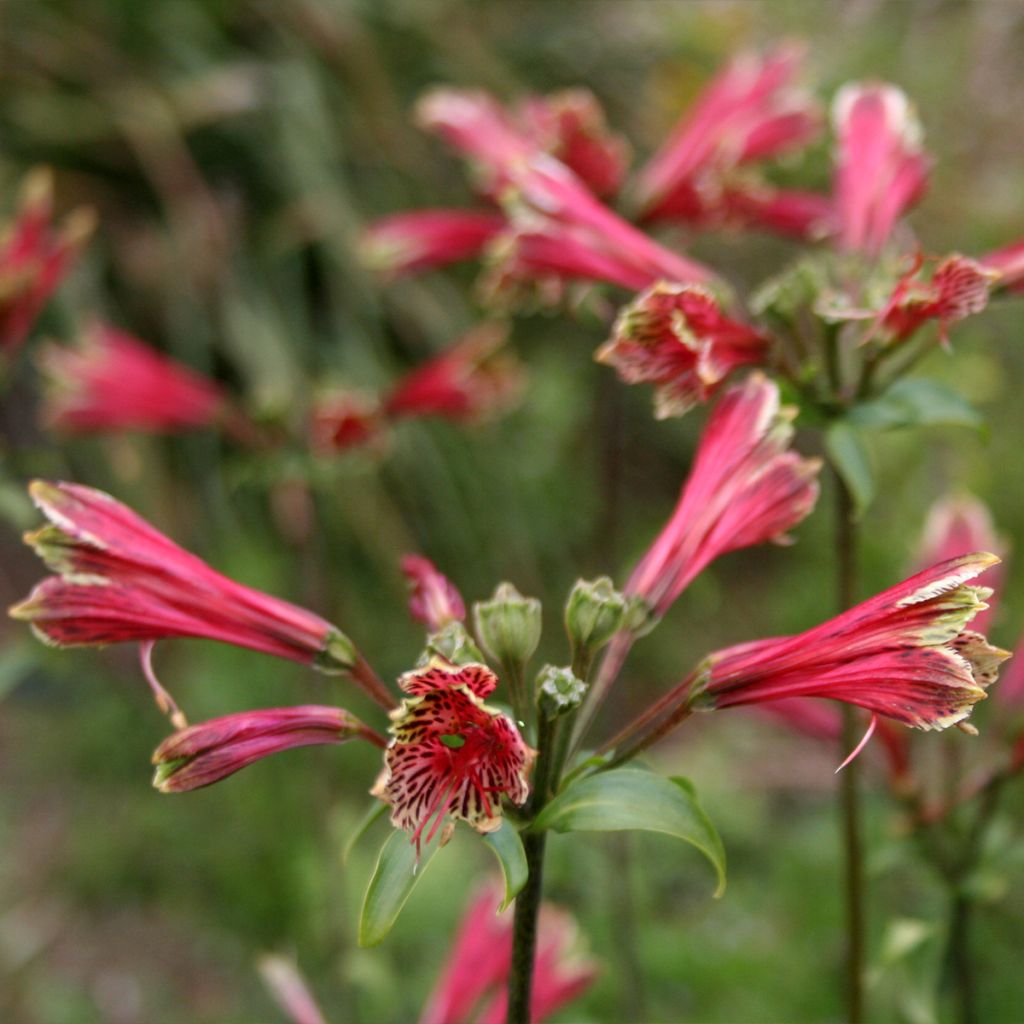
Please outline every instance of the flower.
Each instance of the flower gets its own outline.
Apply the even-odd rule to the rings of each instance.
[[[1019,292],[1024,291],[1024,239],[980,257],[978,261],[982,266],[994,271],[999,275],[993,284],[993,288],[1006,289],[1011,292]]]
[[[671,518],[632,573],[623,592],[641,599],[660,617],[704,567],[724,553],[768,541],[785,542],[785,534],[811,511],[819,494],[816,477],[821,461],[803,458],[787,449],[793,433],[791,422],[797,410],[780,405],[778,386],[757,372],[725,393],[713,412],[701,438],[692,469]]]
[[[897,87],[876,83],[849,83],[840,90],[833,104],[833,122],[838,141],[838,150],[834,189],[840,246],[845,250],[861,252],[870,257],[877,257],[890,237],[895,224],[905,211],[923,196],[927,184],[928,160],[921,149],[921,129],[908,98]]]
[[[137,338],[100,322],[85,331],[75,348],[50,343],[40,350],[37,360],[49,383],[42,416],[51,427],[70,433],[86,433],[125,429],[152,431],[175,431],[213,425],[225,410],[225,397],[216,383],[161,355]]]
[[[420,555],[408,554],[401,559],[401,569],[411,587],[409,610],[414,619],[425,624],[432,633],[439,631],[451,621],[463,622],[466,616],[466,608],[459,591],[445,576],[440,573],[432,562]]]
[[[631,384],[649,382],[655,384],[655,408],[657,418],[681,415],[695,405],[708,399],[731,372],[740,367],[764,361],[769,339],[753,328],[724,316],[711,293],[700,287],[659,282],[645,291],[619,313],[610,339],[596,352],[595,359],[614,367],[622,380]]]
[[[476,421],[499,414],[516,403],[522,392],[524,377],[520,363],[511,355],[498,352],[506,342],[508,329],[503,325],[491,323],[480,326],[440,353],[405,375],[383,399],[383,412],[390,417],[437,416],[458,421]]]
[[[409,695],[391,714],[393,739],[385,752],[385,774],[373,791],[392,807],[392,824],[411,833],[414,844],[432,840],[446,814],[465,821],[482,834],[501,827],[501,795],[507,796],[514,804],[521,805],[530,793],[526,777],[533,757],[511,720],[483,701],[498,685],[494,672],[479,663],[455,666],[436,656],[426,667],[406,673],[399,680],[399,687]]]
[[[36,481],[30,485],[30,495],[51,524],[27,535],[25,539],[56,574],[39,582],[27,599],[9,609],[12,617],[27,621],[44,642],[58,646],[100,645],[128,641],[151,641],[172,637],[195,637],[211,639],[310,664],[325,671],[359,670],[361,660],[352,643],[338,628],[308,610],[229,580],[171,541],[134,512],[102,491],[70,483]],[[389,708],[393,703],[385,692],[372,694]]]
[[[496,212],[453,209],[426,209],[392,215],[373,222],[362,235],[360,249],[363,261],[372,269],[394,277],[415,273],[480,256],[489,241],[505,226],[505,218]]]
[[[68,271],[92,230],[94,219],[90,211],[83,209],[74,211],[57,231],[53,226],[53,180],[49,171],[38,169],[29,174],[23,185],[19,209],[15,220],[0,243],[0,351],[12,352],[24,342],[35,320]]]
[[[501,1024],[505,1020],[507,1001],[506,985],[511,970],[512,948],[512,922],[508,914],[501,914],[502,890],[500,883],[492,882],[481,888],[467,906],[446,963],[420,1017],[420,1024]],[[541,1022],[586,991],[597,977],[597,965],[573,951],[579,942],[579,931],[572,917],[558,907],[545,903],[540,909],[531,1001],[531,1022]]]
[[[755,177],[736,175],[736,168],[802,147],[818,133],[821,124],[816,104],[805,94],[792,86],[803,54],[798,47],[783,46],[763,56],[745,54],[735,59],[717,75],[675,127],[663,145],[638,174],[636,197],[643,220],[674,219],[703,225],[733,219],[744,213],[741,196],[762,186]]]
[[[994,554],[973,553],[941,563],[913,576],[815,628],[800,634],[745,643],[711,655],[699,666],[687,688],[688,705],[699,711],[800,696],[826,697],[860,706],[918,730],[941,729],[965,720],[997,675],[999,665],[1009,654],[988,644],[983,636],[964,627],[984,607],[989,590],[966,583],[1000,561]]]
[[[385,438],[385,421],[376,398],[363,392],[337,389],[318,396],[314,402],[310,416],[310,442],[314,450],[321,453],[337,452],[359,447],[379,445]]]
[[[232,714],[180,729],[163,741],[153,754],[154,786],[163,793],[181,793],[208,786],[267,756],[292,748],[320,744],[338,744],[359,736],[383,748],[386,742],[381,736],[346,711],[332,707],[309,705],[250,711]]]

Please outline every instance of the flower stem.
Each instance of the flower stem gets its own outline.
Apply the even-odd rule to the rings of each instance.
[[[970,929],[973,907],[972,901],[958,888],[954,888],[951,896],[945,962],[945,972],[953,991],[959,1024],[977,1024],[976,991],[972,959],[970,953]]]

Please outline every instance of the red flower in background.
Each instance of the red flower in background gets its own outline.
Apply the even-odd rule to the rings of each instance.
[[[464,621],[466,614],[465,604],[457,588],[425,557],[408,553],[401,558],[401,569],[410,584],[409,612],[414,619],[425,624],[431,632],[436,632],[452,621]]]
[[[323,453],[341,451],[376,444],[383,440],[386,422],[377,399],[363,392],[350,390],[334,390],[319,396],[315,401],[310,415],[310,441],[314,450]]]
[[[1024,291],[1024,239],[980,257],[978,262],[988,269],[996,272],[998,276],[992,288],[1004,289],[1011,292],[1019,292]]]

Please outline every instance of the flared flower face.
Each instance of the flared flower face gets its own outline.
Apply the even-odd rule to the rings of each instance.
[[[385,775],[373,791],[392,807],[392,824],[411,833],[416,846],[434,837],[446,814],[465,821],[481,833],[494,831],[501,825],[501,800],[503,796],[519,806],[529,795],[527,775],[533,756],[510,719],[483,702],[497,685],[497,677],[486,667],[475,663],[457,667],[436,658],[426,668],[404,674],[398,684],[409,697],[391,713],[393,739],[385,753]]]
[[[611,339],[598,350],[594,358],[613,367],[625,383],[654,383],[656,416],[662,418],[681,415],[695,405],[707,400],[736,368],[763,361],[768,347],[767,338],[747,325],[724,316],[713,296],[701,287],[660,282],[646,291],[621,311],[614,326]]]

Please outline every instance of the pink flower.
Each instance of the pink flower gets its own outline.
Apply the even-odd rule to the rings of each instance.
[[[392,807],[391,820],[396,827],[409,831],[416,846],[432,839],[446,814],[465,821],[480,833],[492,832],[501,826],[501,796],[506,796],[513,804],[522,805],[529,793],[527,775],[533,756],[510,719],[483,702],[496,687],[498,678],[484,665],[470,664],[457,667],[435,657],[427,667],[404,674],[399,681],[400,688],[409,695],[391,714],[393,739],[385,753],[386,773],[373,792]]]
[[[659,151],[639,173],[636,194],[644,219],[676,219],[703,224],[724,220],[727,210],[723,198],[737,167],[802,147],[818,133],[820,120],[816,105],[808,96],[792,87],[802,55],[798,48],[786,46],[761,57],[747,54],[734,60],[708,85],[691,110],[683,116]]]
[[[407,554],[401,558],[401,569],[411,587],[409,610],[414,619],[425,624],[431,632],[436,632],[452,621],[464,622],[466,614],[465,604],[458,590],[445,576],[440,573],[431,561],[419,555]]]
[[[45,421],[54,428],[71,433],[86,433],[122,430],[164,431],[168,432],[211,426],[221,418],[227,402],[218,384],[165,357],[136,338],[101,322],[85,331],[75,348],[50,343],[40,350],[37,360],[49,383],[43,413]]]
[[[314,402],[310,418],[310,442],[315,451],[327,453],[378,444],[383,440],[386,423],[377,399],[365,393],[351,390],[336,390],[319,396]]]
[[[24,342],[34,322],[72,265],[93,227],[93,215],[85,209],[74,211],[58,231],[53,228],[52,177],[48,171],[36,170],[25,179],[18,214],[4,241],[0,242],[0,351],[12,352]]]
[[[502,324],[486,324],[470,332],[453,345],[409,373],[399,381],[383,401],[384,413],[390,417],[437,416],[458,421],[476,421],[499,414],[515,404],[521,395],[524,379],[521,367],[513,356],[499,352],[506,342],[507,330]]]
[[[217,782],[263,758],[288,749],[317,744],[338,744],[359,736],[382,748],[386,743],[381,736],[346,711],[331,707],[309,705],[251,711],[232,714],[180,729],[163,741],[153,754],[152,762],[155,766],[154,787],[165,793],[188,792]]]
[[[999,561],[989,553],[974,553],[942,563],[912,577],[815,628],[797,635],[744,643],[708,656],[685,686],[689,706],[700,711],[794,697],[824,697],[860,706],[918,730],[943,729],[965,719],[996,677],[999,665],[1009,654],[988,644],[983,636],[966,629],[967,624],[985,605],[988,589],[965,584]]]
[[[818,240],[832,233],[834,226],[834,212],[831,200],[827,197],[811,191],[776,188],[760,182],[744,184],[732,182],[724,188],[721,198],[721,215],[726,226],[732,225],[762,228],[779,235],[806,241]]]
[[[780,406],[778,387],[759,373],[727,391],[713,411],[700,441],[692,469],[671,518],[633,572],[625,588],[626,594],[643,599],[657,616],[662,616],[687,586],[711,561],[728,552],[768,541],[784,542],[786,532],[800,522],[813,508],[819,491],[815,477],[821,465],[818,459],[805,459],[787,449],[793,433],[791,422],[796,409]]]
[[[838,142],[835,192],[840,244],[843,249],[861,252],[870,257],[877,257],[902,214],[923,196],[927,183],[928,161],[921,148],[921,130],[909,101],[903,92],[891,85],[851,83],[841,89],[833,105],[833,119]]]
[[[360,247],[364,262],[371,268],[394,277],[415,273],[478,257],[492,238],[505,227],[505,218],[498,212],[451,209],[427,209],[388,216],[371,224],[363,234]]]
[[[265,986],[279,1007],[293,1024],[326,1024],[326,1019],[320,1010],[305,980],[295,963],[283,956],[270,954],[260,957],[258,964],[260,974]]]
[[[708,400],[734,369],[764,361],[769,341],[764,335],[747,325],[723,316],[712,294],[700,287],[658,282],[621,311],[615,323],[611,339],[598,349],[595,359],[614,367],[625,383],[654,383],[656,416],[662,418],[681,415],[697,404]]]
[[[502,900],[501,884],[492,883],[481,889],[467,907],[445,966],[420,1018],[420,1024],[504,1024],[507,1005],[506,986],[511,969],[512,947],[512,915],[498,913]],[[596,980],[597,968],[593,962],[574,953],[578,940],[578,928],[569,913],[545,903],[540,910],[531,1006],[531,1021],[538,1024],[581,995]]]
[[[995,289],[1005,289],[1011,292],[1024,292],[1024,239],[978,258],[978,263],[990,270],[995,271],[998,275],[993,285]]]
[[[76,484],[34,481],[29,488],[34,502],[53,524],[26,535],[26,540],[55,574],[37,585],[27,599],[9,609],[12,617],[29,622],[42,641],[61,647],[185,637],[207,638],[305,663],[325,671],[348,670],[386,708],[394,703],[379,683],[368,679],[365,665],[351,641],[341,631],[312,612],[230,580],[172,542],[134,512],[105,493]]]

